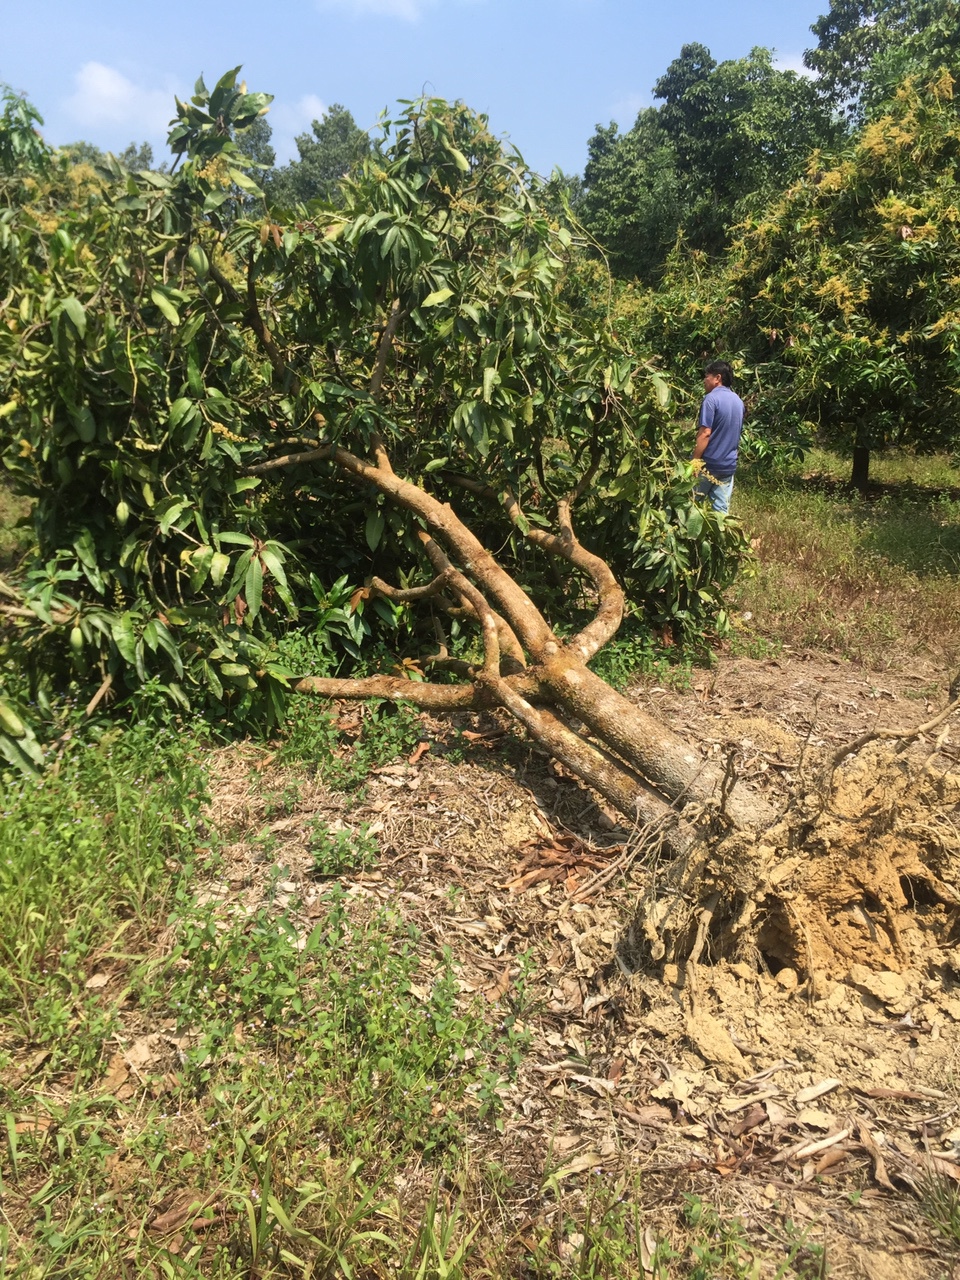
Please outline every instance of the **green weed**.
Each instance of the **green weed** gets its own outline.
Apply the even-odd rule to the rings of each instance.
[[[379,858],[379,847],[375,837],[368,835],[368,824],[362,824],[357,831],[342,829],[332,830],[324,823],[314,818],[309,824],[308,849],[313,859],[314,874],[323,877],[335,877],[351,872],[370,870],[375,866]]]
[[[631,683],[641,679],[649,680],[680,690],[688,689],[692,682],[693,667],[698,658],[690,651],[665,646],[657,641],[647,626],[636,619],[627,619],[616,636],[603,647],[590,664],[591,669],[614,688],[622,691]]]
[[[954,1247],[960,1248],[960,1188],[944,1176],[931,1173],[921,1184],[921,1207],[924,1215],[936,1231]]]
[[[757,575],[737,583],[728,600],[730,613],[752,613],[751,635],[784,645],[832,652],[879,669],[912,662],[918,652],[928,652],[952,664],[960,654],[960,502],[954,494],[903,485],[866,500],[839,485],[808,481],[797,471],[763,479],[746,476],[738,489],[738,512],[756,545]]]
[[[154,927],[158,907],[169,894],[173,870],[192,861],[200,833],[199,810],[205,792],[199,754],[181,729],[145,723],[112,732],[102,743],[74,744],[40,782],[7,778],[3,810],[0,814],[0,1015],[26,1043],[49,1046],[56,1063],[86,1070],[95,1063],[114,1020],[115,999],[104,1002],[92,977],[102,970],[116,989],[140,980],[129,970]]]
[[[373,701],[365,705],[361,717],[359,735],[355,738],[342,738],[334,717],[324,704],[302,697],[293,702],[279,757],[283,763],[306,763],[314,767],[327,784],[337,790],[352,792],[362,788],[372,770],[409,753],[417,744],[420,734],[418,714],[406,704]]]

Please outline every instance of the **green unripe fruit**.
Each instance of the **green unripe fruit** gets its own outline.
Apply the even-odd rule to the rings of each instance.
[[[121,500],[117,505],[116,510],[116,519],[121,528],[125,526],[129,518],[130,512],[129,506],[126,502]]]
[[[70,646],[75,655],[79,655],[82,653],[84,641],[82,630],[79,625],[74,625],[71,630],[69,640]]]
[[[23,723],[13,710],[4,703],[0,701],[0,726],[11,736],[15,738],[22,738],[26,733],[26,728]]]
[[[207,254],[200,244],[194,243],[189,247],[188,254],[188,260],[191,266],[199,278],[204,279],[209,272],[209,260]]]

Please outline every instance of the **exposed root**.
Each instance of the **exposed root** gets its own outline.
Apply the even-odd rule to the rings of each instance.
[[[702,844],[668,865],[658,883],[649,888],[620,948],[631,956],[623,967],[633,971],[670,964],[687,973],[687,985],[695,1001],[697,965],[720,961],[745,962],[756,969],[793,970],[813,996],[827,980],[846,977],[854,968],[899,972],[960,965],[960,777],[952,760],[902,741],[896,752],[874,738],[866,749],[837,768],[827,798],[813,798],[775,826],[760,833],[736,831],[712,843]]]

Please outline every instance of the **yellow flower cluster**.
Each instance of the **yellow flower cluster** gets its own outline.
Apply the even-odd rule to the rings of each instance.
[[[939,101],[953,101],[955,80],[945,66],[941,71],[939,77],[930,83],[929,88],[932,95]]]
[[[213,433],[221,436],[236,443],[242,443],[245,438],[231,431],[222,424],[214,423],[211,428]]]
[[[834,275],[822,283],[815,291],[816,295],[825,301],[833,303],[847,319],[856,311],[858,305],[866,301],[869,296],[869,289],[862,282],[857,288],[841,276]]]
[[[923,333],[924,337],[929,338],[935,337],[949,329],[956,329],[960,324],[960,312],[955,311],[951,312],[947,312],[935,322],[924,329]]]
[[[895,122],[891,116],[885,116],[865,127],[857,149],[876,159],[882,159],[887,157],[898,149],[904,149],[918,142],[916,132],[902,126],[915,125],[915,119],[909,115],[904,117],[902,125]]]
[[[197,171],[197,177],[209,182],[213,186],[217,186],[223,189],[227,189],[231,186],[232,180],[229,173],[228,165],[222,156],[216,156],[203,167]]]

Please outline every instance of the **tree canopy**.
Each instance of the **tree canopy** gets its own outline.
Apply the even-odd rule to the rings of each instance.
[[[770,440],[817,438],[855,457],[854,482],[866,484],[869,452],[890,443],[923,449],[954,448],[960,435],[960,131],[952,76],[945,70],[928,84],[905,83],[888,107],[837,152],[813,152],[804,175],[778,198],[743,221],[722,270],[706,270],[694,255],[676,254],[661,293],[650,298],[645,331],[673,362],[689,360],[691,352],[733,351],[758,392],[753,429]]]
[[[615,125],[596,128],[584,177],[587,190],[580,209],[585,224],[609,252],[616,274],[655,283],[678,234],[692,247],[717,256],[727,243],[727,229],[746,209],[780,191],[801,169],[810,150],[837,138],[837,127],[809,79],[773,67],[771,51],[755,47],[748,57],[718,64],[702,44],[687,44],[657,82],[653,94],[663,105],[641,111],[632,129],[621,136]]]
[[[818,44],[805,54],[805,64],[818,75],[817,88],[828,103],[859,121],[889,100],[907,76],[926,76],[942,65],[956,70],[960,53],[960,4],[955,0],[830,0],[829,11],[815,22],[811,28]]]
[[[341,183],[371,150],[369,135],[357,126],[350,111],[340,104],[332,104],[320,119],[312,121],[311,132],[298,135],[296,141],[299,159],[279,168],[267,176],[266,186],[271,202],[281,207],[316,200],[338,202]]]
[[[566,544],[546,532],[575,493],[595,550],[610,554],[637,601],[682,628],[716,616],[742,540],[735,527],[691,507],[689,468],[676,460],[665,426],[666,385],[619,344],[608,324],[583,318],[564,293],[572,234],[540,208],[540,184],[467,107],[434,99],[406,105],[341,190],[341,207],[318,202],[277,223],[261,204],[242,138],[269,106],[268,95],[248,93],[233,71],[176,107],[173,171],[131,173],[109,156],[103,172],[48,156],[49,173],[18,173],[0,188],[2,449],[4,466],[17,489],[32,499],[37,548],[15,583],[3,584],[6,649],[27,681],[18,691],[8,665],[8,706],[24,733],[0,738],[0,748],[18,764],[38,757],[24,709],[73,679],[85,697],[155,679],[183,705],[208,705],[233,718],[281,715],[292,671],[275,644],[298,620],[341,655],[380,626],[402,651],[406,636],[417,676],[423,651],[437,653],[438,635],[409,608],[424,566],[422,535],[445,502],[471,515],[482,542],[499,519],[497,495],[510,494],[501,557],[528,592],[574,620],[581,593],[530,552],[543,543],[555,558]],[[439,650],[454,644],[458,609],[481,621],[467,589]],[[598,589],[582,558],[566,571]],[[368,587],[389,577],[401,593]]]

